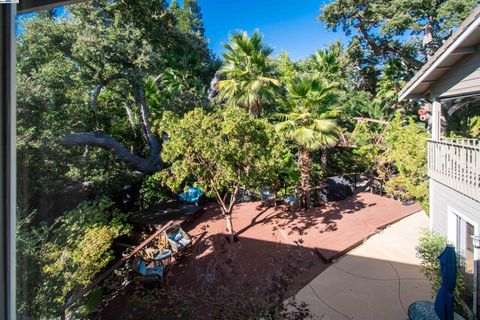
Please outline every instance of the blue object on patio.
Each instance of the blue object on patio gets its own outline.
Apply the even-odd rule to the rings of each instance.
[[[447,245],[447,246],[438,258],[440,262],[440,270],[442,281],[440,289],[437,295],[435,303],[428,301],[416,301],[409,306],[408,315],[410,320],[463,320],[464,318],[454,312],[454,291],[456,282],[457,266],[455,250],[453,246]]]
[[[191,244],[192,240],[190,236],[178,225],[173,225],[165,230],[163,233],[167,238],[171,249],[173,253],[178,254]]]
[[[287,196],[285,199],[285,201],[289,204],[293,203],[297,201],[297,197],[293,196],[289,195],[291,196]]]
[[[179,200],[184,203],[189,204],[198,204],[198,203],[200,199],[203,195],[203,193],[200,188],[194,187],[188,187],[187,191],[183,192],[184,193],[179,194]]]
[[[453,246],[447,245],[447,246],[438,258],[440,262],[441,277],[442,279],[441,286],[435,300],[435,311],[440,320],[454,320],[454,303],[455,299],[454,295],[454,291],[456,283],[457,268],[456,253]]]
[[[146,262],[141,258],[139,257],[135,257],[132,267],[135,272],[145,277],[146,278],[151,278],[156,279],[163,280],[164,270],[162,265],[160,264],[155,265],[152,267],[148,267]]]
[[[172,251],[168,249],[162,249],[164,250],[160,252],[160,251],[156,254],[154,255],[153,260],[164,260],[168,258],[172,255]]]
[[[435,312],[434,303],[430,301],[416,301],[409,306],[408,312],[408,316],[410,320],[439,320],[439,318]],[[454,313],[454,320],[466,320],[456,313]]]

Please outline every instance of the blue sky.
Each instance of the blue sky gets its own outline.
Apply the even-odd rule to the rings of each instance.
[[[274,56],[285,50],[289,52],[291,58],[296,59],[305,58],[314,53],[317,49],[324,48],[330,43],[339,40],[346,43],[346,36],[341,32],[327,31],[323,23],[318,22],[317,18],[323,5],[332,0],[199,0],[202,11],[207,36],[210,41],[209,45],[213,52],[220,57],[224,50],[222,44],[228,42],[229,34],[237,30],[244,30],[250,34],[257,29],[264,35],[265,43],[274,48]],[[27,18],[32,15],[21,15],[23,19]],[[17,25],[17,34],[22,31]],[[63,8],[59,8],[59,13],[63,13]]]
[[[229,34],[236,30],[244,30],[250,33],[257,29],[264,35],[266,43],[275,49],[274,55],[278,54],[284,50],[288,51],[293,59],[305,58],[319,49],[336,40],[345,41],[347,37],[341,32],[326,31],[325,25],[316,20],[322,6],[327,1],[317,0],[198,0],[202,10],[207,36],[210,40],[210,48],[219,56],[223,51],[222,43],[227,42]]]

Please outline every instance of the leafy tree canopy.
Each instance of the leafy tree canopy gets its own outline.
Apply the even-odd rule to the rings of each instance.
[[[352,57],[362,68],[375,69],[375,66],[383,64],[393,59],[401,59],[403,71],[410,74],[421,66],[425,60],[427,55],[440,46],[443,40],[450,35],[455,26],[457,26],[466,18],[478,1],[474,0],[443,0],[434,2],[427,0],[408,1],[404,0],[391,0],[387,1],[379,0],[370,1],[362,0],[337,0],[323,7],[319,20],[325,23],[328,28],[335,31],[340,29],[352,38],[348,47]]]
[[[166,184],[176,191],[187,182],[194,182],[210,195],[216,198],[227,221],[228,231],[233,234],[230,217],[235,203],[235,197],[240,188],[251,190],[257,189],[264,185],[269,185],[276,180],[285,149],[281,141],[276,136],[272,125],[264,119],[259,119],[236,107],[232,107],[212,113],[208,113],[201,109],[196,109],[186,114],[183,119],[178,119],[171,114],[166,117],[164,124],[164,129],[170,138],[166,141],[162,155],[166,161],[172,166],[162,172]]]

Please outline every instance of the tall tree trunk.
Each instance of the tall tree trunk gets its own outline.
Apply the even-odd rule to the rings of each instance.
[[[299,149],[299,163],[301,178],[301,186],[304,191],[304,198],[306,207],[310,209],[310,188],[311,188],[310,184],[311,156],[310,150],[304,148]]]
[[[230,193],[230,198],[227,193],[222,197],[217,189],[214,188],[216,197],[219,204],[221,208],[223,214],[226,220],[226,224],[228,236],[228,241],[233,244],[235,240],[235,233],[233,227],[232,215],[233,209],[238,191],[238,186],[235,186],[234,191]],[[228,205],[227,203],[228,200]]]
[[[152,174],[162,169],[162,161],[160,156],[162,149],[161,143],[152,132],[151,124],[149,118],[149,113],[148,106],[145,99],[144,92],[144,81],[143,76],[140,70],[133,70],[134,78],[132,81],[135,102],[139,108],[140,125],[145,137],[148,153],[146,157],[141,157],[132,153],[116,139],[102,131],[73,133],[66,136],[60,143],[65,146],[93,146],[112,151],[118,159],[122,161],[131,168],[147,174]],[[122,74],[111,76],[108,81],[104,80],[105,85],[111,80],[126,76]],[[130,120],[130,115],[127,111]]]

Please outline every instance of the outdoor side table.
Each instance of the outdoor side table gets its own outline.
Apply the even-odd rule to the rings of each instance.
[[[408,315],[410,320],[439,320],[439,318],[435,312],[434,307],[434,303],[430,301],[416,301],[410,305],[408,311]],[[466,320],[456,313],[454,315],[454,320]]]

